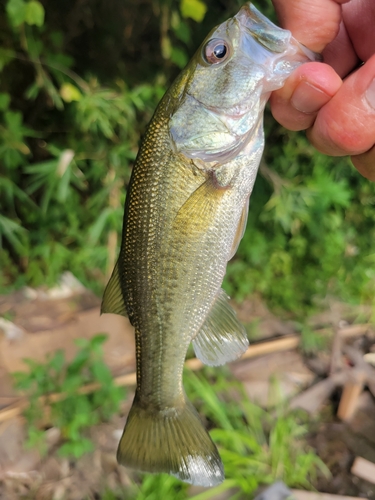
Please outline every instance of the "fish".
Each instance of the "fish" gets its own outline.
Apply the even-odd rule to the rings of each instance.
[[[264,146],[263,111],[271,92],[281,87],[293,70],[302,63],[317,59],[315,54],[295,40],[289,31],[277,27],[248,2],[236,15],[212,30],[161,100],[145,132],[130,179],[125,205],[122,242],[118,260],[104,293],[101,312],[127,316],[135,330],[137,384],[135,395],[118,448],[117,457],[119,463],[129,468],[152,473],[168,473],[187,483],[208,487],[220,484],[224,479],[223,465],[218,450],[203,425],[198,413],[186,396],[183,385],[183,368],[186,354],[191,341],[198,358],[208,365],[218,366],[238,358],[248,349],[248,338],[221,286],[228,262],[234,255],[245,230],[250,198]]]

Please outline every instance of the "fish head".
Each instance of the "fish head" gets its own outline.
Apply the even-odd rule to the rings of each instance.
[[[170,133],[175,149],[190,158],[197,158],[204,161],[226,162],[235,156],[247,143],[252,131],[257,128],[262,117],[265,104],[271,92],[281,87],[292,71],[302,63],[317,59],[316,54],[304,47],[291,35],[290,31],[279,28],[259,12],[252,4],[248,3],[232,18],[212,30],[186,68],[179,82],[180,88],[176,107],[170,119]]]

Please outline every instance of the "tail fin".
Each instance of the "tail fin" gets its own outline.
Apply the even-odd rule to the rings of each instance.
[[[142,409],[135,397],[118,449],[117,458],[119,463],[125,466],[147,472],[157,473],[166,472],[185,482],[208,487],[220,484],[224,479],[223,466],[217,449],[204,427],[197,412],[188,399],[182,408],[171,408],[163,411]]]

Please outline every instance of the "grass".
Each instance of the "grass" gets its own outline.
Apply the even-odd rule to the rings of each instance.
[[[236,498],[244,494],[250,499],[259,486],[281,480],[291,487],[302,487],[311,489],[319,473],[328,474],[328,470],[312,449],[307,446],[305,439],[308,428],[300,414],[288,410],[284,403],[277,404],[271,411],[266,411],[249,400],[241,384],[233,378],[226,367],[215,369],[206,367],[199,374],[186,370],[184,380],[187,393],[197,408],[220,452],[224,465],[226,479],[222,484],[193,496],[193,500],[204,500],[214,498],[220,493],[233,489],[237,492],[230,498]],[[76,459],[94,448],[86,436],[86,430],[104,419],[108,419],[118,410],[120,401],[124,396],[121,390],[114,386],[112,376],[103,361],[102,346],[106,339],[105,335],[99,335],[90,340],[80,340],[78,344],[80,348],[72,361],[67,363],[62,352],[58,351],[43,364],[28,360],[29,372],[16,374],[17,387],[30,394],[30,406],[25,413],[29,430],[28,445],[46,449],[44,427],[40,420],[41,410],[39,396],[55,392],[63,392],[67,395],[64,400],[52,403],[49,418],[52,425],[59,428],[63,437],[58,454]],[[166,474],[140,474],[139,479],[125,493],[125,497],[134,500],[183,500],[189,498],[189,486]],[[92,395],[82,395],[77,392],[78,388],[90,382],[100,382],[102,387]],[[110,500],[124,497],[124,493],[107,490],[103,491],[103,498]],[[277,393],[277,385],[272,390]]]

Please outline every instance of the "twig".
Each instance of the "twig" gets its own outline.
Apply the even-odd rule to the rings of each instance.
[[[338,332],[341,338],[345,340],[346,339],[354,337],[359,337],[365,335],[368,331],[372,331],[373,324],[367,323],[365,324],[354,324],[338,328]],[[334,327],[324,327],[322,328],[318,328],[314,329],[314,332],[321,335],[332,335],[332,332],[334,332]]]
[[[299,345],[300,341],[300,337],[293,335],[282,337],[282,338],[264,342],[261,342],[250,346],[246,352],[242,356],[238,361],[255,357],[261,356],[272,353],[294,349]],[[198,358],[193,358],[185,362],[185,366],[193,371],[201,369],[204,365]]]
[[[302,393],[294,397],[290,402],[289,407],[293,409],[298,408],[302,409],[312,415],[316,413],[327,398],[330,396],[337,386],[344,384],[347,378],[347,373],[343,371],[342,372],[338,372],[317,383]]]
[[[274,352],[288,350],[298,347],[299,341],[299,337],[295,336],[291,336],[253,345],[245,352],[241,359],[250,358],[263,355]],[[19,416],[29,404],[28,398],[20,398],[18,401],[0,411],[0,422]],[[114,385],[121,387],[134,386],[136,383],[136,372],[114,378]],[[64,400],[68,394],[61,392],[39,397],[39,402],[43,405],[47,405]],[[77,390],[77,395],[89,394],[101,388],[101,384],[97,383],[92,383],[82,387]],[[195,371],[199,370],[203,367],[203,363],[196,357],[186,361],[185,366],[191,370]]]
[[[354,414],[358,403],[359,397],[362,392],[364,384],[366,378],[366,374],[362,370],[358,369],[352,369],[348,375],[348,379],[344,386],[344,389],[341,397],[339,406],[337,414],[340,419],[344,421],[349,421]]]
[[[363,371],[366,375],[366,383],[373,396],[375,396],[375,369],[371,366],[365,361],[361,352],[354,348],[349,346],[344,347],[344,352],[355,365],[359,369]]]
[[[368,323],[369,324],[355,324],[343,327],[339,329],[340,336],[345,339],[346,338],[356,337],[360,336],[365,335],[368,331],[373,325]]]
[[[343,367],[342,362],[342,338],[340,334],[340,330],[339,326],[340,322],[340,316],[339,314],[332,305],[331,301],[329,301],[329,306],[331,313],[331,321],[332,327],[334,334],[331,351],[330,368],[330,376],[337,372],[341,371]]]
[[[351,473],[375,485],[375,464],[361,457],[356,457],[356,458],[351,469]]]
[[[358,497],[357,497],[328,494],[326,493],[312,492],[292,489],[293,496],[292,498],[296,500],[364,500]]]
[[[26,62],[31,64],[43,66],[51,68],[61,72],[70,78],[84,91],[88,93],[90,92],[90,88],[86,81],[82,79],[79,75],[67,67],[59,63],[50,61],[48,62],[41,60],[37,58],[28,57],[20,53],[15,52],[10,50],[4,50],[3,53],[11,59],[17,59],[21,61]]]

